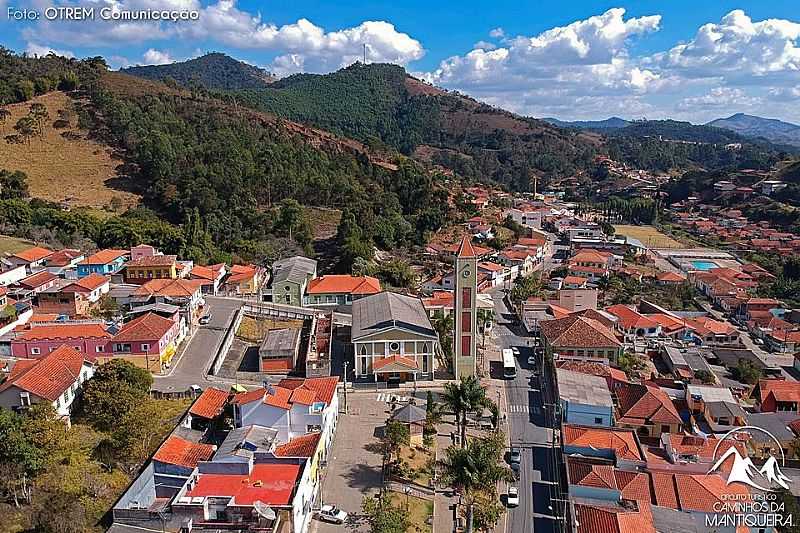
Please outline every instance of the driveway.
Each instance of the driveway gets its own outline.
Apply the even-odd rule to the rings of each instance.
[[[183,391],[193,384],[197,384],[204,388],[215,383],[223,388],[228,388],[224,381],[215,381],[213,375],[206,381],[206,373],[211,364],[216,353],[216,349],[221,341],[235,313],[241,306],[243,302],[235,299],[206,296],[206,311],[211,313],[210,324],[199,326],[192,336],[181,346],[169,374],[162,376],[154,376],[153,389],[164,392],[173,391]]]

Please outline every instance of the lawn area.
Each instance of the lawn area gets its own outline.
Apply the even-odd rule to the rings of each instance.
[[[685,245],[662,233],[654,227],[647,225],[643,226],[625,225],[614,225],[615,230],[617,235],[624,235],[639,240],[646,246],[650,248],[683,248]]]
[[[36,245],[33,242],[28,240],[9,236],[0,235],[0,255],[7,253],[13,254]]]
[[[53,91],[24,103],[12,104],[3,107],[12,113],[1,130],[3,136],[14,133],[11,126],[28,113],[31,104],[35,102],[44,104],[49,115],[42,137],[32,138],[30,144],[12,144],[3,142],[0,152],[0,168],[11,170],[21,170],[27,174],[31,196],[55,202],[66,201],[71,207],[88,206],[102,210],[113,204],[119,210],[138,205],[140,196],[131,192],[132,181],[120,171],[124,160],[110,146],[91,138],[88,132],[78,127],[78,119],[74,103],[64,92]],[[60,120],[65,120],[59,127],[52,126]]]
[[[299,320],[280,320],[257,318],[245,315],[242,319],[241,323],[236,333],[236,336],[249,342],[257,344],[263,341],[268,331],[275,329],[289,328],[294,329],[300,329],[303,325],[303,321]]]
[[[406,495],[396,492],[389,492],[389,499],[393,506],[405,509],[407,504],[407,510],[409,521],[409,526],[406,533],[422,533],[431,532],[432,528],[428,521],[433,515],[433,502],[424,499]]]
[[[416,447],[404,446],[399,453],[400,460],[403,464],[402,471],[403,477],[423,486],[429,486],[432,473],[431,464],[435,459],[435,454],[434,450],[425,448],[421,449]]]

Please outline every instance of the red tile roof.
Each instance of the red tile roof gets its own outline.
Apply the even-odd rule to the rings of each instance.
[[[154,255],[152,256],[144,256],[130,261],[126,263],[126,267],[144,267],[169,266],[176,264],[177,260],[177,256],[173,255]]]
[[[57,251],[48,256],[46,262],[47,266],[67,266],[74,260],[82,255],[82,251],[75,249],[64,249]]]
[[[53,281],[59,277],[50,272],[44,270],[26,277],[18,282],[18,284],[26,288],[35,289]]]
[[[240,405],[262,400],[267,405],[288,410],[295,403],[303,405],[310,405],[316,402],[323,402],[330,405],[335,394],[339,377],[326,377],[324,378],[308,378],[304,379],[288,378],[282,380],[272,387],[272,394],[267,394],[263,388],[238,394],[234,397],[233,402]]]
[[[326,275],[313,279],[309,282],[307,290],[308,294],[339,294],[344,293],[358,295],[364,295],[375,294],[381,292],[381,288],[380,281],[374,277],[366,276],[334,275]]]
[[[190,408],[189,413],[196,416],[208,419],[212,419],[219,415],[224,409],[230,396],[229,392],[213,387],[209,387],[203,391],[201,395],[197,398]]]
[[[276,447],[274,452],[276,456],[283,457],[304,457],[309,458],[313,456],[317,448],[321,435],[320,433],[312,433],[292,439],[286,443]]]
[[[632,383],[626,383],[616,389],[619,404],[617,411],[619,420],[632,424],[681,424],[682,421],[672,401],[666,393],[656,386]]]
[[[210,460],[214,453],[214,446],[208,444],[194,443],[173,435],[170,435],[159,448],[154,455],[152,459],[168,464],[176,465],[192,469],[196,467],[199,462]]]
[[[645,314],[647,317],[660,325],[665,333],[670,333],[684,328],[684,324],[683,320],[664,313]]]
[[[716,508],[720,502],[734,500],[723,500],[721,495],[745,495],[750,493],[744,484],[739,483],[727,484],[725,479],[718,475],[692,475],[688,474],[653,472],[651,476],[653,487],[654,500],[657,505],[685,511],[708,512],[706,513],[717,512]]]
[[[765,380],[760,380],[758,384],[758,388],[760,396],[760,403],[763,403],[771,393],[777,401],[788,402],[796,402],[800,403],[800,382],[778,379],[767,379]]]
[[[53,340],[70,339],[101,338],[111,338],[111,334],[107,332],[103,324],[95,323],[71,323],[67,324],[59,324],[36,326],[24,331],[14,340],[25,341]]]
[[[84,354],[70,347],[63,345],[41,358],[24,363],[18,362],[7,379],[0,387],[0,393],[13,386],[49,401],[55,401],[78,380],[82,368],[86,360]],[[22,364],[22,368],[16,368]]]
[[[462,239],[462,240],[458,248],[457,255],[459,257],[477,257],[476,251],[472,244],[471,239],[467,234]]]
[[[115,342],[157,341],[163,338],[175,325],[174,321],[151,312],[148,312],[126,323],[114,337]]]
[[[621,347],[622,345],[611,330],[596,320],[588,317],[576,315],[571,315],[564,318],[542,322],[540,328],[548,343],[555,348],[564,347],[583,347],[587,348],[602,347]]]
[[[657,275],[656,280],[663,282],[672,282],[679,283],[687,280],[686,278],[680,274],[673,272],[662,272]]]
[[[202,282],[198,280],[174,279],[154,279],[145,283],[134,292],[134,296],[155,296],[178,297],[189,297],[201,290]]]
[[[582,448],[588,448],[613,450],[617,458],[643,461],[644,457],[638,447],[636,438],[632,430],[568,425],[564,425],[563,436],[565,446],[572,446]]]
[[[92,273],[69,284],[62,288],[62,291],[73,291],[77,292],[88,291],[90,292],[110,282],[110,278],[96,273]]]
[[[608,378],[611,380],[619,382],[628,382],[627,376],[623,371],[600,363],[588,361],[568,360],[560,360],[556,362],[556,367],[585,374]]]
[[[656,533],[649,504],[640,504],[635,508],[617,507],[581,504],[576,504],[574,507],[576,516],[574,517],[577,524],[577,533]]]
[[[258,267],[251,265],[231,265],[230,274],[225,283],[237,283],[254,277],[258,271]]]
[[[112,262],[121,257],[129,254],[128,250],[114,249],[104,249],[96,252],[79,263],[81,265],[104,265]]]
[[[321,401],[331,405],[339,381],[339,377],[324,377],[322,378],[317,378],[295,379],[289,378],[281,380],[277,386],[294,389],[301,387],[315,392],[316,396],[316,401]]]
[[[718,321],[709,317],[698,317],[693,319],[686,319],[686,324],[697,332],[700,336],[707,336],[708,334],[729,336],[735,334],[737,330],[726,322]]]
[[[38,247],[31,247],[13,254],[11,256],[21,259],[29,263],[37,261],[49,256],[54,252],[46,248]]]
[[[658,323],[623,304],[615,304],[604,310],[618,317],[621,325],[626,330],[632,330],[642,328],[646,329],[651,328],[656,328]]]
[[[254,465],[251,472],[245,475],[201,474],[192,490],[186,492],[186,496],[192,497],[205,496],[232,496],[235,500],[230,504],[242,506],[252,506],[255,501],[260,501],[265,504],[275,506],[286,506],[290,504],[301,470],[301,465],[282,463],[259,463]]]
[[[289,358],[261,358],[260,363],[260,371],[268,373],[286,374],[293,369],[293,361]]]

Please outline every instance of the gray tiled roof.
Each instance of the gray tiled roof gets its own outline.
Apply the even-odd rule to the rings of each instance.
[[[283,328],[269,331],[265,337],[259,350],[260,356],[279,357],[288,357],[294,354],[299,341],[301,330],[298,328]]]
[[[578,404],[612,407],[613,405],[612,398],[605,378],[559,368],[556,369],[558,390],[561,399]]]
[[[315,260],[300,256],[295,256],[274,262],[272,266],[273,279],[272,283],[287,281],[287,280],[296,283],[301,283],[313,275],[316,270],[317,264]]]
[[[278,432],[274,429],[256,425],[249,425],[243,427],[234,429],[229,433],[216,452],[213,459],[216,461],[229,456],[251,457],[256,452],[267,452],[271,450],[275,438]]]
[[[391,326],[397,326],[412,330],[424,335],[435,337],[436,333],[431,324],[430,320],[420,299],[391,292],[382,292],[354,301],[352,308],[352,329],[351,336],[353,340]]]

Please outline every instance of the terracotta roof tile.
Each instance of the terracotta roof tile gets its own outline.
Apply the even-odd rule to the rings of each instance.
[[[38,397],[51,401],[55,401],[70,387],[78,380],[82,368],[86,360],[85,355],[68,346],[63,345],[41,358],[25,364],[17,371],[16,366],[9,377],[0,387],[0,393],[14,386]]]
[[[634,508],[617,506],[619,507],[581,504],[576,504],[574,508],[576,513],[575,520],[577,524],[576,533],[655,533],[656,531],[653,521],[652,513],[648,504],[639,504]]]
[[[136,296],[151,296],[182,297],[189,297],[197,292],[201,290],[202,284],[199,280],[173,279],[154,279],[147,282],[137,289],[134,294]]]
[[[144,256],[130,261],[126,263],[126,267],[141,267],[170,266],[177,263],[177,256],[173,255],[155,255],[151,256]]]
[[[236,475],[228,474],[201,474],[193,488],[186,492],[186,496],[192,497],[203,496],[230,496],[234,498],[234,504],[238,506],[252,506],[256,500],[271,506],[286,506],[291,504],[297,482],[301,472],[301,464],[281,463],[258,463],[253,466],[249,474]]]
[[[119,258],[129,254],[128,250],[116,249],[104,249],[96,252],[79,263],[81,265],[104,265],[113,262]]]
[[[103,324],[95,323],[69,323],[65,324],[57,324],[36,326],[22,332],[15,340],[24,341],[50,340],[73,339],[98,338],[111,338],[111,334],[107,332]]]
[[[59,277],[48,271],[44,270],[26,277],[18,282],[19,285],[32,289],[40,287],[58,278]]]
[[[604,310],[618,317],[621,325],[626,330],[630,330],[642,328],[646,329],[651,328],[656,328],[658,323],[623,304],[615,304]]]
[[[151,312],[148,312],[126,323],[114,337],[115,342],[157,341],[163,338],[175,325],[174,321]]]
[[[308,294],[339,294],[343,293],[359,295],[375,294],[381,292],[381,288],[380,281],[374,277],[366,276],[334,275],[326,275],[313,279],[309,282],[307,290]]]
[[[615,390],[619,404],[617,412],[620,419],[624,418],[629,422],[645,424],[661,423],[666,424],[681,424],[682,420],[669,396],[658,387],[632,383],[625,383]]]
[[[477,257],[477,254],[472,244],[471,239],[467,234],[462,239],[462,240],[458,248],[457,255],[459,257]]]
[[[309,458],[313,456],[317,448],[321,435],[320,433],[311,433],[292,439],[286,443],[275,448],[275,455],[281,457],[305,457]]]
[[[61,266],[61,267],[69,265],[74,260],[82,255],[82,251],[75,249],[63,249],[53,253],[47,257],[46,264],[49,267],[54,266],[56,267]]]
[[[40,260],[51,255],[53,251],[45,248],[39,247],[31,247],[13,254],[12,253],[12,257],[16,257],[30,263]]]
[[[209,387],[203,391],[201,395],[197,398],[190,408],[189,413],[196,416],[208,419],[212,419],[219,415],[224,409],[230,396],[229,392],[213,387]]]
[[[636,438],[632,430],[592,427],[569,425],[564,425],[564,445],[582,448],[589,448],[613,450],[618,458],[643,461],[644,458],[638,447]]]
[[[588,348],[599,347],[621,347],[622,343],[618,340],[612,331],[596,320],[585,316],[571,315],[564,318],[542,322],[539,327],[547,340],[548,344],[556,348],[561,347],[584,347]]]
[[[78,292],[85,291],[92,291],[110,282],[110,278],[96,273],[92,273],[69,284],[62,288],[62,291],[70,290],[74,290]]]
[[[194,469],[200,461],[209,461],[215,452],[214,447],[209,444],[194,443],[181,438],[174,435],[170,435],[159,448],[154,455],[153,459],[160,462],[184,467]]]

